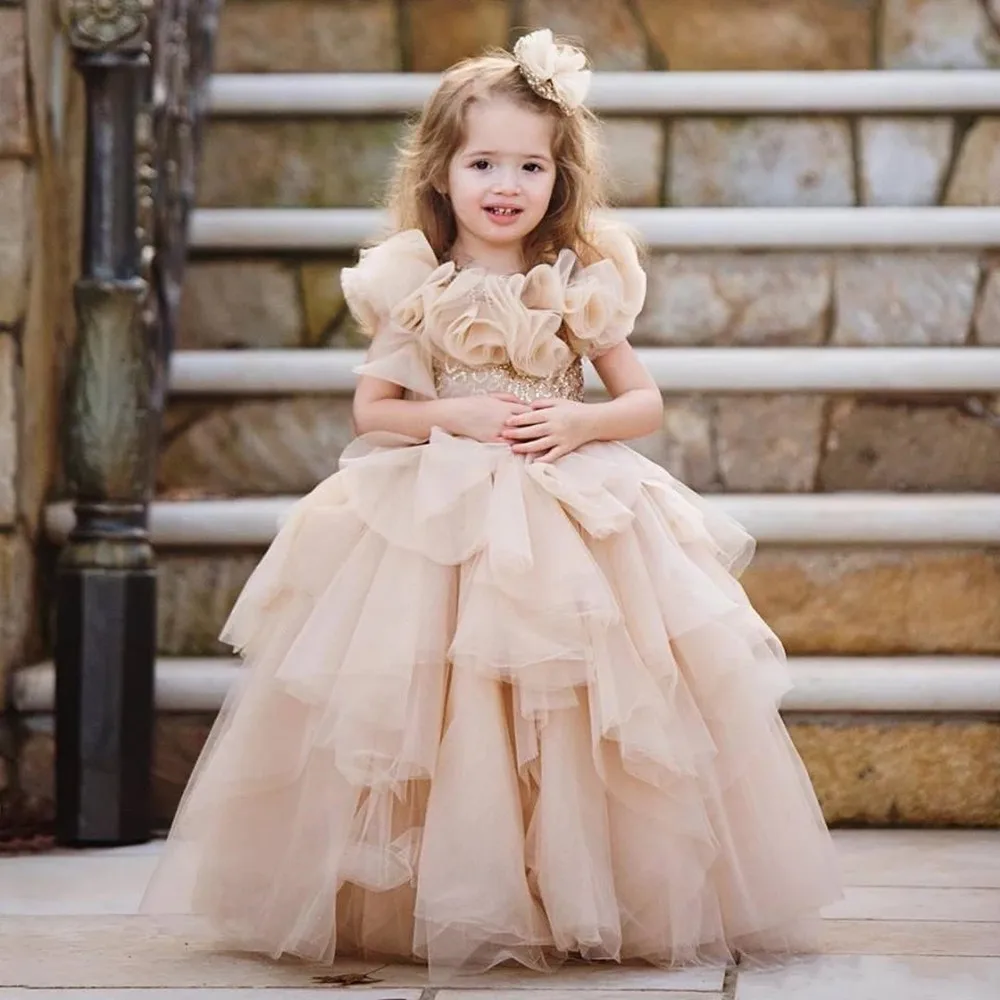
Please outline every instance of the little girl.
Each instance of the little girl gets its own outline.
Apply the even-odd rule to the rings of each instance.
[[[787,947],[799,922],[838,895],[832,846],[808,779],[775,708],[788,685],[781,647],[732,577],[749,561],[752,539],[660,468],[620,443],[660,427],[661,395],[626,340],[644,300],[645,277],[628,233],[603,220],[591,118],[581,105],[589,80],[583,54],[541,31],[523,38],[513,51],[465,61],[444,74],[402,154],[391,205],[398,230],[342,273],[346,302],[373,344],[353,399],[358,438],[343,455],[340,470],[298,504],[242,593],[223,634],[250,666],[225,706],[191,781],[144,908],[206,916],[233,947],[328,961],[341,953],[420,961],[435,967],[483,969],[509,959],[540,970],[568,956],[672,964]],[[611,401],[584,402],[583,358],[594,364]]]

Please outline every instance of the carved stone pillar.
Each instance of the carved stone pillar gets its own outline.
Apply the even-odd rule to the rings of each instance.
[[[156,387],[159,364],[151,325],[142,318],[149,295],[148,268],[139,222],[140,186],[149,189],[149,155],[137,142],[141,113],[148,98],[151,68],[149,16],[153,0],[66,0],[63,9],[65,26],[87,94],[86,182],[81,277],[75,289],[78,327],[63,409],[65,468],[75,504],[76,525],[60,557],[56,587],[56,640],[57,838],[65,844],[124,844],[149,838],[155,642],[155,573],[145,517],[153,486],[159,404]]]

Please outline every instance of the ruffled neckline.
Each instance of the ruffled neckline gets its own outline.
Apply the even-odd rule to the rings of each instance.
[[[608,256],[584,266],[574,252],[564,248],[553,263],[540,263],[523,272],[502,275],[474,263],[460,268],[453,260],[439,261],[422,230],[410,229],[395,234],[364,253],[357,267],[344,272],[344,289],[351,309],[374,335],[381,316],[418,338],[432,354],[470,366],[509,363],[524,374],[545,377],[567,367],[578,356],[592,356],[626,338],[642,305],[646,282],[632,242],[620,229],[600,233],[598,245]]]

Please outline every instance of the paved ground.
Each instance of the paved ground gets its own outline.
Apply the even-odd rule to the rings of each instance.
[[[202,942],[175,938],[160,923],[132,915],[155,858],[157,847],[0,859],[0,1000],[250,1000],[317,1000],[321,997],[372,1000],[698,1000],[994,1000],[1000,999],[1000,832],[847,832],[837,834],[849,890],[844,901],[825,914],[822,954],[781,970],[698,969],[668,973],[642,968],[571,966],[547,978],[507,969],[440,989],[427,989],[419,969],[401,967],[378,970],[370,983],[347,987],[337,977],[370,970],[349,963],[328,969],[214,953]]]

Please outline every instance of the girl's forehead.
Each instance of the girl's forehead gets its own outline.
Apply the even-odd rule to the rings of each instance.
[[[551,149],[553,133],[553,122],[551,117],[503,98],[491,98],[472,102],[466,110],[463,146],[502,151],[509,148],[513,152],[523,152],[529,150],[548,153]]]

